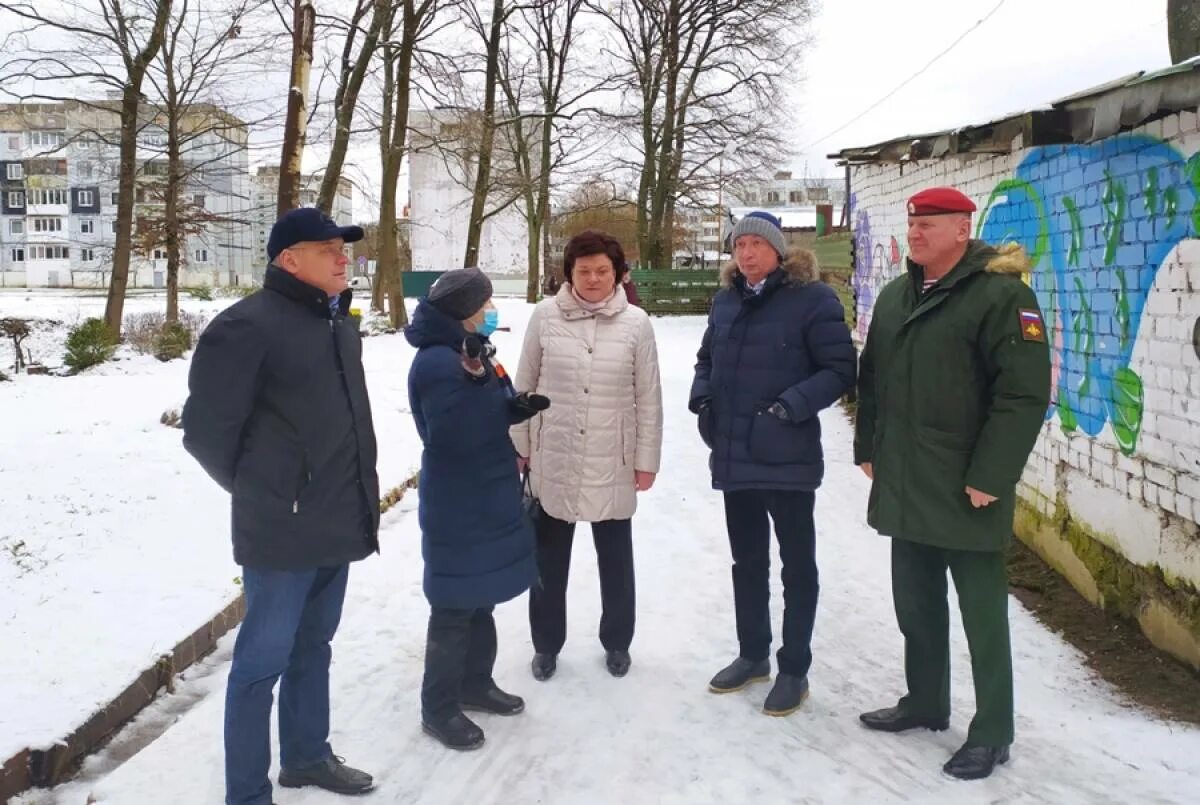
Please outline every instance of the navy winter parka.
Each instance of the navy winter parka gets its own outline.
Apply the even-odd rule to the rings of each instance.
[[[781,267],[768,276],[761,292],[755,293],[732,265],[722,274],[727,286],[715,296],[697,362],[688,407],[699,416],[700,434],[711,449],[712,487],[726,492],[753,489],[815,491],[821,484],[824,466],[818,413],[838,400],[855,383],[856,355],[840,302],[832,289],[817,279],[815,256],[804,250],[791,250]],[[787,422],[765,411],[779,400],[790,414]]]
[[[521,482],[508,429],[521,418],[514,409],[512,384],[500,364],[485,358],[486,378],[473,379],[461,364],[462,343],[468,334],[462,324],[421,299],[405,335],[418,350],[409,373],[409,399],[416,426],[424,446],[419,483],[419,520],[423,535],[424,593],[432,607],[471,610],[507,601],[527,590],[536,577],[533,528],[523,509]]]

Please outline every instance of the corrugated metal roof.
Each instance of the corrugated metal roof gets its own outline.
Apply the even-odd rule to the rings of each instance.
[[[844,149],[828,156],[842,164],[864,164],[937,158],[960,153],[1009,153],[1015,144],[1022,146],[1093,142],[1136,127],[1156,118],[1200,105],[1200,56],[1176,65],[1152,72],[1140,71],[1066,96],[1043,106],[990,121],[921,135],[909,135],[870,145]]]

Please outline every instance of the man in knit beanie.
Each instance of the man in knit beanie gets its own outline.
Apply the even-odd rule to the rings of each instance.
[[[715,295],[696,366],[688,407],[696,414],[701,437],[711,449],[710,466],[713,488],[722,492],[731,551],[738,657],[710,680],[712,693],[730,693],[771,677],[770,525],[773,520],[783,566],[784,612],[775,683],[763,703],[764,714],[783,717],[799,709],[808,694],[811,646],[819,589],[815,549],[814,503],[824,470],[818,413],[836,402],[855,382],[856,355],[840,302],[831,288],[817,280],[815,258],[808,251],[787,249],[778,218],[758,210],[738,220],[731,236],[734,264],[723,272],[726,287]]]

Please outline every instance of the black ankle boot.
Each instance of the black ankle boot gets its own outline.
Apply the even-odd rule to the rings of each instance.
[[[460,712],[441,720],[423,719],[422,726],[423,730],[449,748],[461,751],[475,750],[483,746],[485,740],[483,731],[473,722]]]

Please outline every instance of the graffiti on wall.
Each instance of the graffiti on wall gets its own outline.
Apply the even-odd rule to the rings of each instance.
[[[1034,266],[1029,281],[1037,296],[1052,334],[1054,402],[1047,416],[1057,414],[1064,429],[1096,436],[1109,421],[1122,452],[1132,454],[1141,430],[1144,406],[1143,381],[1129,366],[1145,306],[1159,269],[1179,242],[1200,232],[1200,206],[1196,203],[1200,180],[1200,155],[1189,159],[1160,139],[1141,135],[1123,135],[1090,145],[1040,147],[1029,152],[1011,178],[999,182],[981,211],[976,232],[989,243],[1016,242],[1024,246]]]
[[[858,337],[865,340],[875,300],[882,287],[901,272],[902,258],[900,247],[896,237],[890,236],[890,243],[885,244],[883,240],[876,241],[872,239],[869,214],[866,210],[858,210],[855,216],[855,262],[853,280],[856,304],[856,329]],[[852,198],[852,207],[856,201]]]

